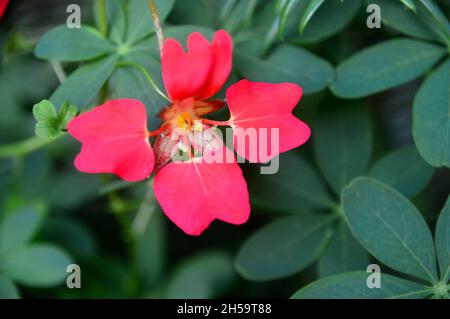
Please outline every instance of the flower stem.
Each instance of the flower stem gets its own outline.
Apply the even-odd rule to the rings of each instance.
[[[139,64],[131,62],[121,61],[123,62],[120,62],[115,66],[120,67],[132,67],[139,71],[144,75],[148,82],[159,95],[165,99],[165,100],[170,101],[168,97],[160,90],[146,69],[146,68]]]
[[[59,137],[55,139],[43,139],[36,136],[30,138],[20,142],[9,144],[4,145],[0,145],[0,159],[2,158],[15,157],[19,157],[30,153],[50,144],[60,139],[64,134]]]
[[[51,65],[60,83],[62,83],[65,81],[66,77],[66,75],[62,66],[60,62],[56,60],[50,60]]]
[[[159,47],[160,51],[160,55],[162,55],[162,50],[164,43],[164,37],[163,30],[161,24],[161,20],[160,20],[156,4],[155,4],[154,0],[147,0],[148,6],[150,10],[155,30],[158,40]]]
[[[99,29],[102,35],[106,37],[108,33],[108,23],[106,13],[106,7],[105,0],[97,0],[98,13]]]

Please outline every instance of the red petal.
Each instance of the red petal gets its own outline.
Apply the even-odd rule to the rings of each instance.
[[[212,62],[212,53],[208,40],[199,33],[195,32],[188,37],[188,52],[185,53],[180,43],[173,39],[167,39],[164,44],[162,52],[162,72],[163,78],[168,95],[172,101],[180,101],[186,98],[194,97],[198,91],[202,88],[207,79]]]
[[[110,101],[73,119],[68,126],[68,130],[71,135],[82,143],[82,149],[75,161],[75,166],[79,171],[87,173],[112,173],[127,181],[132,182],[143,180],[150,175],[154,167],[154,155],[147,137],[147,116],[145,107],[140,101],[131,99],[119,99]]]
[[[8,4],[9,0],[0,0],[0,18],[2,17],[5,11]]]
[[[176,225],[189,235],[200,235],[210,224],[215,218],[236,225],[245,223],[249,219],[250,210],[248,190],[239,165],[235,161],[231,163],[218,163],[196,162],[183,163],[173,162],[167,165],[157,172],[154,183],[154,193],[164,212]]]
[[[212,44],[210,44],[206,38],[197,32],[192,33],[188,38],[188,49],[187,54],[183,49],[180,43],[173,39],[166,40],[163,47],[162,62],[162,70],[165,86],[169,96],[172,101],[180,101],[187,98],[207,99],[217,93],[223,85],[231,72],[232,60],[232,40],[230,35],[226,31],[220,30],[215,33]]]
[[[231,116],[229,123],[233,127],[234,131],[235,144],[238,139],[244,139],[246,134],[255,133],[256,139],[255,143],[248,143],[241,149],[235,145],[235,147],[239,155],[253,162],[266,162],[279,154],[297,147],[305,143],[310,138],[310,130],[308,126],[290,113],[299,101],[302,95],[302,89],[298,85],[290,83],[275,84],[256,82],[251,82],[247,80],[242,80],[229,88],[226,93]],[[271,135],[271,129],[279,129],[279,138]],[[279,145],[272,150],[271,147],[273,147],[277,141]]]
[[[219,30],[214,35],[212,46],[212,66],[207,80],[201,91],[197,94],[197,98],[202,99],[206,99],[216,94],[225,83],[231,71],[232,65],[232,52],[233,46],[231,37],[225,30]]]

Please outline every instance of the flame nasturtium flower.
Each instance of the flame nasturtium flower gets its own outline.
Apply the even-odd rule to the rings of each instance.
[[[9,0],[0,0],[0,19],[1,19],[4,13],[9,2]]]
[[[222,30],[216,32],[211,43],[199,33],[191,33],[187,41],[187,52],[175,39],[166,39],[162,51],[162,76],[171,103],[159,115],[162,121],[160,128],[152,133],[147,130],[147,118],[145,106],[139,100],[127,99],[111,100],[73,119],[68,126],[69,133],[82,143],[82,148],[74,163],[79,171],[89,173],[112,173],[127,181],[133,182],[147,179],[155,169],[154,193],[165,214],[188,235],[199,235],[216,219],[236,225],[245,223],[249,219],[250,209],[247,185],[233,152],[216,139],[212,138],[202,150],[202,157],[197,156],[199,146],[193,134],[198,128],[199,122],[202,131],[209,132],[209,137],[214,136],[215,124],[232,126],[235,138],[245,137],[248,129],[257,130],[275,128],[279,130],[279,140],[271,141],[271,134],[258,136],[258,145],[270,146],[274,142],[279,143],[279,151],[266,156],[253,156],[254,150],[247,147],[237,152],[243,157],[258,162],[265,162],[282,152],[295,148],[306,142],[310,135],[309,127],[290,113],[301,99],[302,91],[299,86],[291,83],[274,84],[253,82],[242,80],[227,89],[226,98],[231,116],[227,122],[215,122],[202,117],[226,105],[224,101],[210,99],[224,84],[230,73],[232,65],[232,39],[228,33]],[[173,146],[184,145],[184,152],[189,155],[187,161],[172,161]],[[186,133],[174,137],[179,128]],[[220,159],[206,162],[206,157]],[[153,137],[153,149],[149,139]]]

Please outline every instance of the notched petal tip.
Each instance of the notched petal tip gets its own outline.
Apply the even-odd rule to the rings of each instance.
[[[239,155],[252,162],[260,163],[269,161],[279,154],[300,146],[307,141],[311,133],[308,126],[293,115],[292,111],[298,103],[302,95],[301,87],[293,83],[282,83],[276,84],[260,82],[253,82],[246,80],[241,80],[227,90],[227,98],[231,115],[230,123],[234,130],[235,149]]]
[[[74,164],[79,171],[87,173],[112,173],[125,180],[132,182],[144,180],[150,175],[154,167],[154,154],[147,137],[147,116],[144,104],[137,100],[131,99],[122,99],[118,100],[112,100],[85,113],[73,119],[68,126],[69,134],[82,143],[82,148],[75,160]]]

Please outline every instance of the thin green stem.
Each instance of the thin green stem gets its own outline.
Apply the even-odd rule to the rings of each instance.
[[[36,136],[30,138],[20,142],[9,144],[4,145],[0,145],[0,158],[17,157],[23,156],[35,151],[52,143],[60,139],[64,134],[59,137],[55,139],[43,139]]]
[[[106,7],[105,0],[97,0],[98,12],[99,29],[102,35],[103,35],[106,37],[108,33],[108,22],[106,12]]]
[[[162,54],[162,50],[164,43],[164,37],[163,30],[161,24],[161,20],[160,20],[156,4],[155,4],[154,0],[147,0],[147,3],[150,10],[155,30],[158,40],[159,47],[161,56]]]
[[[159,95],[165,99],[165,100],[170,101],[170,99],[161,91],[152,78],[146,69],[146,68],[139,64],[133,62],[129,62],[123,61],[118,63],[116,66],[119,67],[132,67],[141,72],[145,77],[148,82]]]

